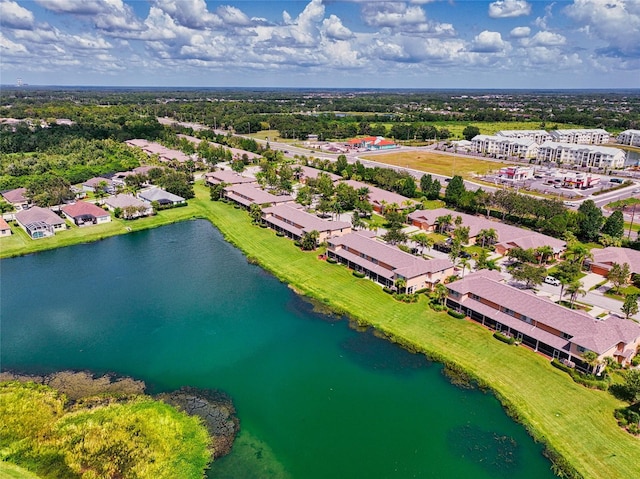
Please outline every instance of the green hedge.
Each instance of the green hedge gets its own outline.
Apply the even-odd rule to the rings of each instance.
[[[366,276],[365,273],[357,271],[354,271],[352,272],[353,276],[354,276],[358,278],[364,278]]]
[[[338,263],[336,262],[338,261],[333,258],[327,258],[327,263],[334,264]]]
[[[507,344],[511,345],[515,344],[515,340],[513,337],[507,336],[497,331],[493,333],[493,337]]]
[[[457,319],[464,319],[466,316],[466,314],[458,312],[454,310],[449,309],[447,312],[449,315]]]
[[[593,389],[597,389],[605,391],[609,389],[609,383],[604,380],[591,379],[584,377],[584,375],[576,370],[564,364],[556,359],[551,360],[551,365],[565,372],[570,375],[573,381],[586,387]]]

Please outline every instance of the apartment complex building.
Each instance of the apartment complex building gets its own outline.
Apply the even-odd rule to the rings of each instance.
[[[585,167],[608,168],[621,168],[625,165],[626,155],[624,151],[616,148],[593,145],[583,145],[572,143],[546,142],[539,147],[537,154],[537,160],[542,163],[547,162],[554,162],[560,164],[571,164]]]

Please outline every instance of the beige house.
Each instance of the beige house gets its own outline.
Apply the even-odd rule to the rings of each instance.
[[[65,230],[67,227],[66,222],[50,209],[34,206],[28,209],[19,211],[14,215],[17,222],[32,239],[39,239],[52,236],[57,232]]]

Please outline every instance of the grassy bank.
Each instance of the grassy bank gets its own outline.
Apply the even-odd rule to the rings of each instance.
[[[589,390],[575,383],[563,372],[551,367],[548,360],[522,347],[509,346],[494,339],[490,333],[476,324],[431,311],[423,300],[413,304],[398,303],[369,280],[355,278],[344,266],[331,264],[317,259],[317,252],[302,252],[288,239],[277,237],[273,231],[253,226],[246,212],[208,199],[208,191],[203,185],[196,185],[197,198],[189,201],[189,207],[167,212],[177,216],[159,215],[154,218],[126,224],[142,229],[194,217],[207,218],[218,227],[228,240],[277,276],[303,294],[313,298],[339,312],[347,313],[359,323],[372,325],[392,340],[412,349],[424,352],[434,359],[451,361],[493,389],[509,411],[528,427],[535,438],[549,445],[586,478],[637,477],[639,468],[640,441],[621,430],[613,417],[614,409],[624,405],[605,392]],[[116,235],[127,229],[110,231]],[[76,242],[87,241],[84,236]]]

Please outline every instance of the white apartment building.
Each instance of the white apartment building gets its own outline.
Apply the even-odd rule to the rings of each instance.
[[[602,129],[564,129],[562,130],[554,130],[550,132],[551,137],[551,141],[562,143],[587,144],[597,145],[609,143],[610,139],[610,134],[606,131]]]
[[[500,136],[510,138],[525,139],[529,139],[539,144],[541,144],[547,141],[552,141],[552,137],[547,131],[543,130],[501,130],[496,133],[496,136]]]
[[[472,151],[477,153],[490,154],[498,156],[505,156],[525,158],[536,158],[539,146],[534,140],[525,138],[512,138],[500,136],[478,135],[472,139]]]
[[[552,162],[578,165],[583,167],[612,168],[623,168],[626,158],[625,151],[615,148],[591,145],[581,145],[569,143],[546,142],[540,146],[537,155],[537,160],[541,162]]]
[[[634,146],[640,147],[640,130],[629,129],[622,132],[618,135],[617,140],[619,144]]]

